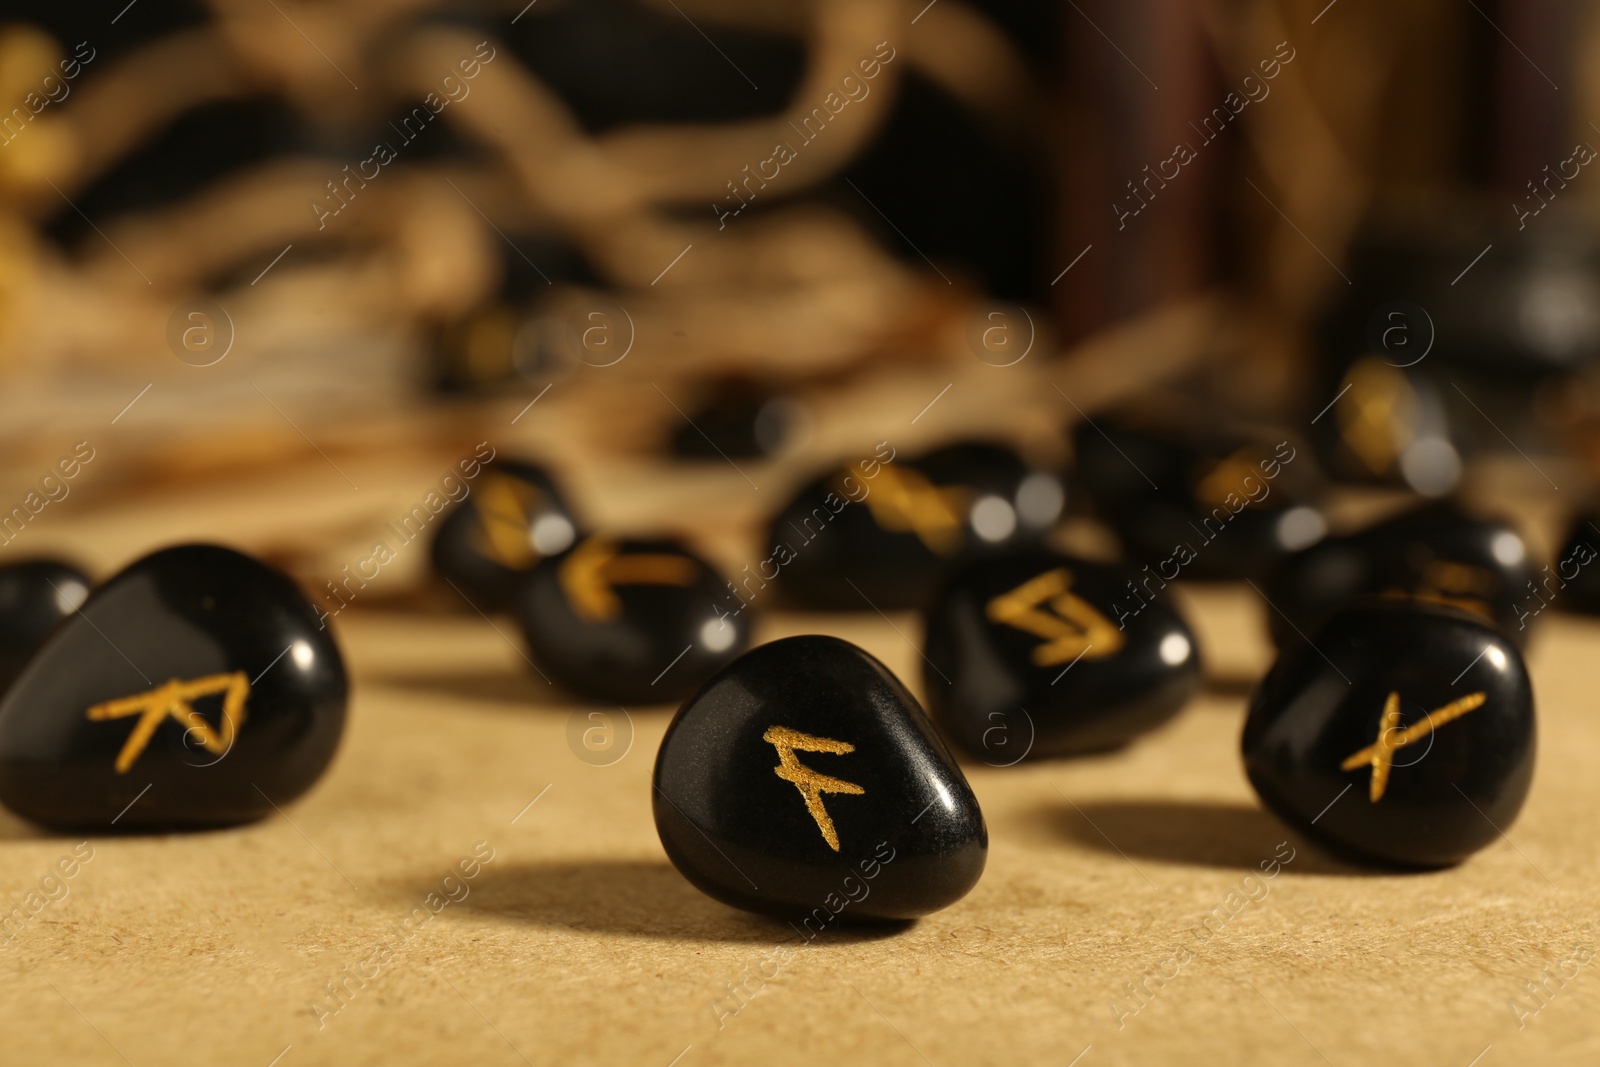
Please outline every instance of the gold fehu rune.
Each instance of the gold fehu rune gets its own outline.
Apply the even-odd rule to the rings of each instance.
[[[885,466],[878,472],[877,481],[865,499],[874,521],[883,529],[900,533],[913,532],[930,551],[942,556],[951,555],[960,548],[963,541],[966,503],[971,491],[961,486],[937,487],[918,471]]]
[[[1486,703],[1486,693],[1474,693],[1429,712],[1423,720],[1403,729],[1399,728],[1399,695],[1396,691],[1389,694],[1379,721],[1377,740],[1372,744],[1351,755],[1340,765],[1343,771],[1352,771],[1368,764],[1371,768],[1369,795],[1374,804],[1384,795],[1391,772],[1394,752],[1426,737],[1437,728],[1465,715]]]
[[[529,519],[541,496],[540,489],[519,479],[499,474],[489,474],[473,496],[473,508],[480,525],[470,533],[474,548],[509,569],[522,570],[537,560],[537,554],[530,539]]]
[[[781,726],[774,726],[765,731],[762,738],[777,749],[780,761],[774,772],[778,777],[795,785],[803,797],[808,811],[816,822],[825,840],[833,851],[839,852],[840,845],[836,829],[820,798],[823,792],[862,795],[865,791],[861,786],[813,771],[798,762],[795,751],[843,754],[854,752],[854,746],[846,742],[812,736]]]
[[[1057,568],[1033,578],[1014,589],[991,599],[985,612],[990,620],[1022,630],[1045,640],[1033,650],[1032,659],[1037,666],[1046,667],[1074,660],[1081,655],[1096,659],[1112,655],[1122,647],[1125,635],[1093,606],[1071,591],[1072,573],[1066,568]],[[1041,607],[1048,602],[1048,610]]]
[[[621,604],[612,586],[648,584],[686,586],[692,583],[699,571],[699,563],[687,556],[668,554],[619,554],[614,543],[597,536],[584,542],[561,564],[557,578],[577,616],[587,621],[597,622],[613,620],[621,613]]]
[[[219,756],[227,753],[246,717],[245,702],[250,690],[250,684],[244,671],[205,676],[185,681],[174,679],[149,691],[97,704],[88,709],[87,718],[93,721],[105,721],[140,715],[114,763],[119,775],[128,771],[144,751],[161,722],[169,716],[196,735],[205,750]],[[201,697],[220,692],[225,693],[220,725],[215,729],[189,703]]]

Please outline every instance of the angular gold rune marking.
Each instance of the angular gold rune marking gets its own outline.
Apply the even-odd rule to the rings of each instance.
[[[1200,501],[1213,507],[1226,507],[1229,496],[1248,501],[1247,506],[1257,506],[1262,497],[1252,500],[1247,481],[1252,478],[1259,482],[1262,471],[1258,464],[1263,457],[1258,449],[1248,446],[1236,451],[1213,466],[1196,484],[1195,493]]]
[[[621,614],[621,604],[614,591],[613,586],[647,584],[686,586],[695,581],[700,565],[691,557],[669,554],[618,554],[616,544],[597,536],[584,542],[560,565],[558,580],[575,612],[582,619],[593,622],[608,621]]]
[[[536,561],[537,554],[530,540],[529,519],[542,494],[538,488],[519,479],[500,474],[490,474],[472,497],[474,510],[480,524],[471,537],[476,549],[511,570],[523,570]]]
[[[88,709],[87,716],[93,722],[140,716],[114,763],[118,774],[127,772],[143,752],[162,721],[170,716],[187,730],[194,732],[205,750],[220,756],[227,753],[246,717],[245,703],[251,685],[244,671],[206,676],[186,681],[175,679],[146,692],[97,704]],[[219,692],[225,693],[220,728],[214,729],[189,703],[201,697]]]
[[[898,533],[913,532],[931,552],[943,556],[952,555],[961,548],[964,539],[965,511],[970,491],[961,486],[937,487],[918,471],[884,466],[880,471],[876,483],[865,499],[873,519],[882,529]]]
[[[1046,667],[1072,661],[1081,655],[1096,659],[1112,655],[1124,645],[1124,634],[1093,606],[1071,591],[1072,573],[1066,568],[1057,568],[1027,581],[1013,590],[995,597],[987,605],[986,614],[991,621],[1011,626],[1044,639],[1033,651],[1032,658],[1036,665]]]
[[[1423,720],[1403,729],[1399,728],[1399,693],[1390,692],[1379,721],[1377,741],[1348,757],[1340,766],[1343,771],[1353,771],[1365,765],[1372,767],[1369,794],[1371,802],[1376,803],[1384,794],[1391,773],[1393,753],[1426,737],[1437,728],[1469,713],[1486,702],[1486,693],[1474,693],[1429,712]]]
[[[764,732],[763,739],[776,747],[781,763],[774,769],[777,777],[794,784],[804,798],[808,812],[812,815],[829,847],[837,853],[841,848],[835,827],[822,802],[821,793],[865,794],[861,786],[816,772],[800,764],[795,755],[796,751],[844,754],[854,752],[854,746],[846,742],[812,736],[781,726],[772,726]]]

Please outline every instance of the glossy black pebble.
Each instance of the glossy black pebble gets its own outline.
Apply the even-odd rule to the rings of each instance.
[[[480,611],[505,610],[512,602],[518,579],[544,558],[565,551],[581,536],[581,527],[550,474],[540,465],[516,460],[498,459],[486,464],[476,478],[465,482],[470,493],[440,520],[431,550],[433,567]]]
[[[726,580],[708,563],[677,540],[619,540],[595,534],[564,553],[541,562],[526,576],[516,595],[515,609],[532,659],[546,677],[582,699],[623,704],[675,702],[746,648],[751,613],[731,594]]]
[[[54,826],[101,829],[199,828],[234,824],[262,817],[299,796],[315,783],[334,756],[345,720],[348,679],[332,634],[318,626],[316,611],[288,577],[240,553],[212,545],[187,545],[159,551],[134,563],[93,592],[81,610],[53,633],[0,703],[0,802],[28,820]]]
[[[88,596],[91,584],[87,576],[71,565],[56,560],[33,560],[0,566],[0,696],[10,686],[54,627],[79,607]]]
[[[1271,604],[1268,615],[1273,640],[1280,646],[1313,638],[1324,619],[1357,597],[1364,595],[1397,595],[1442,603],[1478,614],[1498,625],[1521,648],[1542,602],[1532,591],[1533,568],[1528,547],[1515,528],[1504,521],[1472,517],[1450,502],[1428,504],[1352,535],[1328,539],[1285,560],[1263,590]]]
[[[886,448],[803,487],[773,519],[768,533],[773,573],[790,602],[813,609],[873,611],[925,607],[941,575],[953,564],[973,556],[1038,545],[1059,519],[1066,501],[1061,480],[1054,472],[1033,468],[1008,447],[987,443],[963,443],[940,448],[916,458],[900,456]]]
[[[1501,632],[1478,617],[1454,609],[1409,603],[1369,602],[1350,607],[1327,621],[1312,646],[1286,649],[1253,696],[1241,743],[1247,775],[1266,805],[1293,827],[1348,856],[1383,865],[1423,868],[1451,865],[1499,839],[1516,818],[1531,783],[1535,753],[1535,715],[1528,675],[1518,650]]]
[[[1077,475],[1097,512],[1115,531],[1131,559],[1169,578],[1180,571],[1186,579],[1263,579],[1286,554],[1314,544],[1326,534],[1326,522],[1316,502],[1322,480],[1308,451],[1290,441],[1179,425],[1153,424],[1130,418],[1111,417],[1078,423],[1073,432]]]
[[[1553,606],[1561,610],[1590,614],[1600,614],[1600,566],[1595,565],[1600,558],[1600,509],[1591,506],[1575,516],[1563,547],[1553,569],[1548,565],[1542,568],[1536,579],[1530,579],[1523,605],[1524,612],[1541,613],[1544,606]]]
[[[833,921],[906,920],[934,912],[959,900],[975,885],[986,863],[987,833],[981,811],[964,777],[914,698],[884,666],[861,649],[835,638],[809,634],[756,647],[713,677],[682,705],[664,736],[655,766],[654,816],[663,847],[676,867],[703,892],[738,908],[801,921],[814,933]]]
[[[952,575],[925,617],[923,680],[933,718],[950,740],[990,765],[1009,765],[1027,757],[1064,756],[1115,748],[1171,719],[1195,692],[1201,679],[1196,637],[1174,607],[1131,586],[1129,573],[1053,553],[1027,552],[974,563]]]
[[[678,426],[671,438],[671,452],[678,457],[720,462],[726,458],[759,458],[777,456],[805,434],[809,416],[803,404],[794,397],[769,390],[754,382],[726,381],[715,386],[711,395]]]

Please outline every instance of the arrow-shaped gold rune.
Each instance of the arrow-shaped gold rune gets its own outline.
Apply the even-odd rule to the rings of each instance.
[[[597,536],[581,543],[561,565],[558,578],[567,598],[580,618],[592,622],[609,621],[621,614],[621,605],[614,591],[613,586],[647,584],[686,586],[695,581],[700,565],[690,557],[673,554],[619,554],[615,543]]]
[[[1098,659],[1114,654],[1124,644],[1124,634],[1098,610],[1071,590],[1072,574],[1067,568],[1056,568],[1029,580],[1011,591],[995,597],[987,605],[986,614],[990,620],[1022,630],[1044,639],[1044,643],[1034,648],[1032,658],[1036,665],[1046,667],[1070,661],[1082,656]],[[1048,610],[1040,607],[1048,601]]]
[[[812,736],[781,726],[773,726],[765,731],[762,738],[776,748],[781,762],[775,770],[777,777],[794,784],[804,798],[807,809],[816,822],[825,840],[833,851],[839,852],[840,845],[835,827],[821,800],[823,792],[862,795],[865,791],[861,786],[813,771],[798,762],[795,751],[843,754],[854,752],[854,746],[846,742]]]
[[[194,733],[207,751],[220,756],[227,753],[246,717],[245,702],[251,688],[245,671],[237,671],[186,680],[173,679],[152,690],[94,705],[87,710],[87,718],[93,721],[105,721],[140,715],[139,719],[116,759],[115,768],[119,774],[127,772],[144,751],[159,725],[169,716]],[[195,710],[190,702],[201,697],[220,692],[225,693],[220,727],[215,729]]]
[[[511,570],[523,570],[536,561],[537,554],[530,539],[529,518],[542,496],[540,489],[520,479],[501,474],[489,474],[473,496],[473,508],[480,525],[471,536],[475,547],[485,555]]]
[[[1423,720],[1403,729],[1399,728],[1399,696],[1398,691],[1389,693],[1380,720],[1376,742],[1351,755],[1340,765],[1343,771],[1353,771],[1367,764],[1372,768],[1369,792],[1371,802],[1376,803],[1384,794],[1391,773],[1393,753],[1426,737],[1437,728],[1465,715],[1484,704],[1487,700],[1484,692],[1473,693],[1428,713]]]

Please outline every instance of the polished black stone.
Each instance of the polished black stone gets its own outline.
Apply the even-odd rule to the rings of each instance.
[[[1193,694],[1201,681],[1197,639],[1176,609],[1153,588],[1142,589],[1128,572],[1049,552],[1024,552],[973,563],[950,576],[925,618],[923,680],[930,711],[943,733],[957,745],[991,765],[1010,765],[1024,758],[1063,756],[1115,748],[1171,719]]]
[[[1297,442],[1110,416],[1077,424],[1073,435],[1078,477],[1100,516],[1112,526],[1131,560],[1169,580],[1180,573],[1185,578],[1224,579],[1264,577],[1287,554],[1315,543],[1326,533],[1326,522],[1316,502],[1321,480],[1311,455]]]
[[[729,381],[716,385],[711,394],[681,421],[671,437],[671,452],[678,457],[719,461],[726,458],[764,458],[778,455],[794,445],[805,433],[809,418],[805,408],[795,397],[745,381]]]
[[[1600,301],[1600,241],[1593,226],[1568,198],[1547,204],[1551,187],[1534,190],[1559,168],[1579,169],[1572,158],[1552,160],[1548,174],[1534,176],[1510,206],[1430,196],[1428,206],[1412,204],[1401,214],[1375,210],[1372,223],[1353,236],[1345,264],[1350,284],[1339,288],[1315,327],[1315,351],[1321,379],[1304,409],[1330,473],[1343,480],[1391,482],[1435,496],[1450,490],[1462,473],[1459,454],[1481,448],[1509,452],[1506,441],[1525,442],[1548,434],[1548,403],[1535,401],[1540,391],[1600,357],[1600,318],[1591,311]]]
[[[1519,622],[1538,615],[1547,607],[1585,614],[1600,614],[1600,564],[1600,519],[1600,509],[1591,506],[1575,515],[1554,566],[1545,565],[1529,583],[1522,602]]]
[[[581,526],[550,474],[538,464],[496,457],[469,484],[470,494],[441,518],[430,550],[434,569],[477,609],[487,612],[506,609],[512,604],[518,580],[542,559],[566,550],[582,535]]]
[[[9,687],[53,628],[82,604],[89,594],[91,583],[88,577],[70,564],[54,560],[30,560],[0,566],[0,696]]]
[[[1451,415],[1439,383],[1423,368],[1399,366],[1389,358],[1363,351],[1352,359],[1324,366],[1314,403],[1327,410],[1317,413],[1312,429],[1312,443],[1324,468],[1338,481],[1401,486],[1433,498],[1449,492],[1459,484],[1463,463],[1451,421]]]
[[[201,828],[234,824],[262,817],[300,796],[316,782],[331,761],[343,731],[348,683],[339,650],[310,604],[287,576],[233,550],[211,545],[187,545],[159,551],[134,563],[93,592],[80,611],[55,630],[0,703],[0,800],[15,813],[43,825],[103,829]]]
[[[1521,648],[1537,613],[1538,598],[1531,598],[1531,583],[1535,573],[1528,547],[1516,529],[1505,521],[1474,517],[1450,501],[1427,504],[1352,535],[1332,538],[1285,559],[1263,590],[1270,604],[1267,614],[1273,639],[1280,646],[1313,638],[1324,619],[1359,595],[1374,595],[1412,598],[1447,604],[1478,614],[1499,626]]]
[[[1535,752],[1535,715],[1528,675],[1519,651],[1499,630],[1478,617],[1455,609],[1408,602],[1365,601],[1332,617],[1319,632],[1314,645],[1285,649],[1253,697],[1241,744],[1248,777],[1266,805],[1292,826],[1340,852],[1372,863],[1421,868],[1451,865],[1498,839],[1513,823],[1531,784]]]
[[[533,662],[548,679],[584,700],[622,704],[675,702],[742,652],[748,643],[752,612],[743,611],[727,582],[710,564],[676,540],[617,539],[596,535],[535,566],[518,587],[514,606]]]
[[[873,453],[804,486],[776,516],[767,531],[773,567],[762,576],[776,577],[786,598],[798,606],[828,610],[887,610],[923,607],[946,568],[964,558],[1038,544],[1061,516],[1065,498],[1061,479],[1053,472],[1032,467],[1008,447],[982,442],[946,446],[916,458],[900,457],[885,442]]]
[[[987,853],[987,830],[973,793],[925,714],[902,684],[877,660],[846,641],[810,634],[759,646],[710,679],[682,705],[663,738],[654,773],[654,816],[663,847],[676,867],[703,892],[736,907],[798,921],[810,937],[837,921],[910,919],[947,907],[968,893],[982,873]]]

